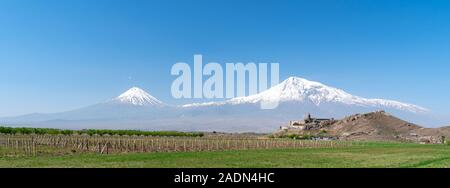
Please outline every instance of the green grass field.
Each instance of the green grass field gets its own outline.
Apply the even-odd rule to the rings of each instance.
[[[0,167],[139,167],[199,167],[204,168],[227,167],[236,168],[240,167],[261,168],[281,167],[294,168],[347,168],[360,167],[364,168],[369,167],[382,168],[386,167],[390,168],[417,167],[450,167],[450,146],[446,145],[426,145],[410,144],[388,143],[364,143],[366,144],[338,149],[284,149],[262,150],[234,151],[210,152],[164,153],[124,154],[111,155],[89,154],[83,154],[59,156],[19,157],[6,157],[0,158]]]

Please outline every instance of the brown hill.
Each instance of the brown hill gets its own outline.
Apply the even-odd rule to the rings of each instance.
[[[305,126],[288,126],[275,135],[290,135],[294,134],[305,135],[311,135],[315,137],[324,138],[329,137],[344,140],[392,141],[407,141],[429,143],[441,143],[445,138],[450,138],[450,127],[436,128],[424,128],[418,125],[404,121],[383,111],[371,112],[373,113],[351,115],[341,120],[330,120],[314,124],[308,124]]]
[[[359,140],[396,140],[402,137],[406,137],[415,131],[421,128],[420,126],[410,123],[409,123],[384,112],[373,112],[373,113],[353,115],[337,122],[328,128],[330,132],[346,139]]]

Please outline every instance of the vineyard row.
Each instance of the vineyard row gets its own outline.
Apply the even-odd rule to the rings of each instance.
[[[351,146],[352,142],[332,141],[296,140],[282,139],[216,139],[183,137],[147,137],[101,136],[86,136],[64,135],[0,135],[0,155],[7,156],[34,156],[46,154],[92,153],[108,154],[121,153],[169,152],[213,151],[236,150],[265,149],[285,148],[283,149],[306,148],[339,148]]]

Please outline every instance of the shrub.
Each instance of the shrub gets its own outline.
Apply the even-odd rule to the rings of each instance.
[[[286,135],[282,135],[277,137],[278,138],[286,138],[298,140],[309,140],[313,139],[313,136],[308,134],[303,135],[295,134],[290,134]],[[273,139],[276,136],[272,136]]]

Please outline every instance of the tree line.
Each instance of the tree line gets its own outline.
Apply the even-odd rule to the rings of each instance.
[[[6,127],[0,126],[0,133],[5,134],[9,134],[13,135],[18,134],[29,135],[27,134],[46,135],[44,134],[53,135],[100,135],[100,136],[107,135],[116,135],[125,136],[123,135],[132,136],[171,136],[194,137],[201,137],[205,134],[198,132],[189,132],[167,131],[152,131],[130,130],[119,130],[97,129],[70,130],[64,129],[43,128],[15,127]]]

